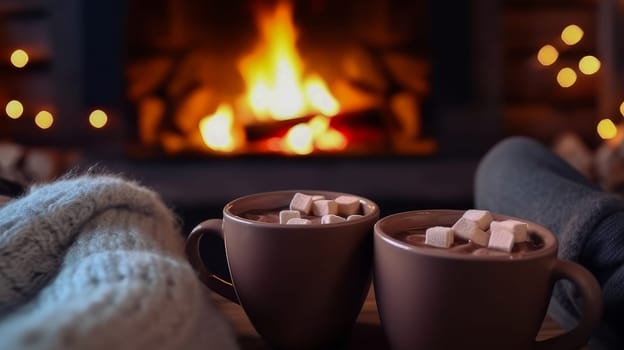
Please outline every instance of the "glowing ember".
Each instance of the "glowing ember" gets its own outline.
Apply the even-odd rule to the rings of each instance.
[[[341,133],[337,130],[332,128],[320,136],[316,142],[316,145],[318,149],[329,151],[344,150],[346,147],[348,142],[346,137]]]
[[[303,155],[308,154],[312,152],[314,148],[313,141],[313,133],[311,129],[306,123],[301,123],[294,126],[289,130],[284,139],[282,147],[285,150],[293,152],[297,154]]]
[[[221,104],[215,113],[201,119],[199,125],[201,136],[205,144],[210,148],[216,151],[231,152],[238,148],[243,142],[244,136],[240,128],[236,128],[232,108],[226,104]]]
[[[324,81],[318,76],[314,75],[307,79],[305,85],[305,91],[310,104],[323,114],[327,116],[335,116],[339,111],[340,106],[338,102],[330,93]]]
[[[281,146],[282,150],[292,153],[303,155],[311,153],[316,148],[325,151],[335,151],[344,150],[348,143],[347,139],[342,133],[335,129],[330,127],[330,119],[322,115],[317,115],[307,123],[300,123],[289,129]]]

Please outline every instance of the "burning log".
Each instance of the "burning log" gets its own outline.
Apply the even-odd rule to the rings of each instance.
[[[255,141],[277,136],[282,136],[290,129],[296,125],[304,123],[308,123],[319,114],[311,114],[304,116],[286,120],[266,122],[260,122],[248,125],[244,127],[248,141]],[[379,128],[381,124],[379,116],[378,110],[374,109],[367,109],[365,110],[340,113],[332,117],[324,117],[329,120],[329,124],[333,126],[339,126],[344,127],[360,125],[367,125],[375,128]]]

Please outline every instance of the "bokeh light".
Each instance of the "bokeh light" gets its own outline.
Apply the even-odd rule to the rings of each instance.
[[[541,64],[545,66],[549,66],[553,64],[557,61],[559,54],[556,48],[551,45],[545,45],[538,51],[537,55],[537,59],[540,63]]]
[[[5,109],[6,113],[9,117],[13,119],[17,119],[21,117],[24,111],[24,110],[23,106],[21,102],[17,100],[12,100],[7,103],[7,104]]]
[[[561,87],[567,88],[573,86],[577,79],[577,75],[576,72],[572,69],[568,67],[567,67],[560,70],[557,75],[557,81]]]
[[[598,134],[601,138],[606,140],[614,138],[617,134],[617,128],[615,124],[610,119],[606,118],[601,120],[600,120],[596,128]]]
[[[23,68],[27,64],[29,60],[29,56],[28,55],[25,51],[21,49],[16,49],[18,50],[13,51],[10,57],[10,60],[13,65],[18,68]]]
[[[35,117],[35,123],[38,127],[42,129],[46,129],[50,128],[53,124],[54,122],[54,118],[52,114],[49,112],[44,110],[39,112],[38,112],[36,116]]]
[[[103,127],[107,124],[108,120],[108,118],[107,114],[103,111],[99,109],[95,109],[97,110],[92,111],[89,116],[89,122],[91,126],[98,129]]]
[[[587,56],[582,57],[579,62],[579,69],[583,74],[590,75],[595,74],[599,70],[601,66],[601,62],[596,57],[591,55],[587,55]]]
[[[564,43],[571,46],[577,44],[582,38],[584,34],[583,30],[577,25],[573,24],[571,24],[564,28],[561,34],[561,38]]]

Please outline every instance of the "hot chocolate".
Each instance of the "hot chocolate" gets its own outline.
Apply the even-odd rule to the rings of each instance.
[[[246,219],[251,220],[268,223],[280,223],[280,212],[284,210],[289,210],[288,205],[283,207],[270,209],[254,209],[244,212],[240,216]],[[321,217],[312,215],[301,214],[301,218],[310,220],[312,224],[321,224]]]
[[[361,218],[364,212],[362,205],[362,199],[358,197],[349,195],[341,195],[329,198],[322,195],[316,195],[297,192],[292,197],[289,204],[280,206],[276,203],[274,208],[255,208],[246,210],[239,215],[245,219],[268,223],[291,224],[329,224],[345,222]]]
[[[374,283],[376,303],[384,332],[393,350],[425,349],[430,350],[463,349],[498,350],[555,349],[580,349],[600,320],[601,296],[600,287],[591,273],[578,264],[557,258],[557,240],[553,233],[539,224],[522,219],[491,212],[491,220],[481,220],[483,213],[454,210],[416,210],[389,215],[377,221],[374,228]],[[537,333],[547,311],[554,283],[564,279],[573,284],[579,298],[583,300],[583,308],[578,311],[581,319],[575,328],[544,341],[536,340]],[[475,225],[456,225],[462,219],[471,220]],[[503,237],[514,245],[498,244]]]
[[[347,343],[351,330],[360,311],[370,286],[372,269],[373,227],[379,216],[379,206],[366,198],[345,193],[318,190],[298,191],[287,190],[253,194],[235,199],[224,206],[222,218],[213,218],[200,222],[188,236],[185,249],[190,262],[203,283],[215,292],[232,301],[240,304],[253,327],[271,349],[319,349],[338,348]],[[342,203],[348,209],[354,207],[361,216],[351,220],[343,217],[354,215],[348,210],[341,210]],[[326,224],[310,224],[308,216],[317,216],[317,220],[330,219]],[[305,220],[309,223],[287,223],[292,220]],[[211,254],[223,247],[226,254]],[[333,222],[340,214],[343,221]]]
[[[485,247],[468,240],[459,238],[455,238],[454,242],[450,248],[441,248],[435,247],[425,244],[425,236],[426,228],[413,228],[393,234],[394,238],[414,246],[431,249],[443,250],[451,253],[464,254],[468,254],[480,256],[486,255],[493,256],[509,256],[513,258],[519,258],[533,251],[538,250],[544,246],[544,240],[537,232],[528,232],[528,241],[515,243],[511,252],[506,252]]]

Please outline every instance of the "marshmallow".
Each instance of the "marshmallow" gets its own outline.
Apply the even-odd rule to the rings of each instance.
[[[314,215],[318,216],[322,216],[330,214],[337,214],[338,212],[338,207],[335,201],[331,200],[317,200],[312,203],[312,211]]]
[[[333,214],[329,214],[327,215],[322,216],[321,221],[322,225],[323,224],[340,223],[346,221],[346,219],[340,216],[338,216]]]
[[[321,195],[312,195],[312,201],[322,200],[326,199],[325,196]]]
[[[338,208],[338,214],[342,216],[347,216],[359,213],[360,209],[360,201],[358,197],[352,196],[342,195],[335,198],[334,200],[337,204]]]
[[[289,208],[291,210],[295,210],[299,211],[304,214],[309,214],[312,207],[313,201],[312,196],[297,192],[291,200]]]
[[[485,210],[470,209],[465,211],[462,217],[472,221],[476,222],[481,230],[487,230],[490,224],[493,220],[493,216],[489,211]]]
[[[291,218],[285,223],[290,225],[295,224],[311,224],[311,221],[307,219],[301,218]]]
[[[345,219],[348,221],[355,220],[363,217],[363,215],[355,214],[351,215],[350,215]]]
[[[452,228],[458,237],[468,240],[472,241],[477,244],[483,246],[487,246],[489,238],[489,234],[481,229],[480,228],[477,222],[468,219],[464,217],[459,218],[452,227]]]
[[[437,247],[446,248],[451,247],[454,241],[454,233],[452,228],[439,226],[435,226],[427,229],[426,231],[425,244]]]
[[[492,233],[497,230],[505,230],[511,232],[514,236],[514,241],[515,243],[527,241],[528,237],[528,224],[517,220],[508,219],[503,221],[493,221],[490,225],[490,229]]]
[[[279,214],[279,220],[280,224],[284,224],[288,222],[291,218],[300,218],[300,212],[296,210],[281,210]]]
[[[507,252],[511,252],[514,244],[514,234],[510,231],[506,229],[493,229],[490,236],[488,244],[488,248],[499,250]]]

